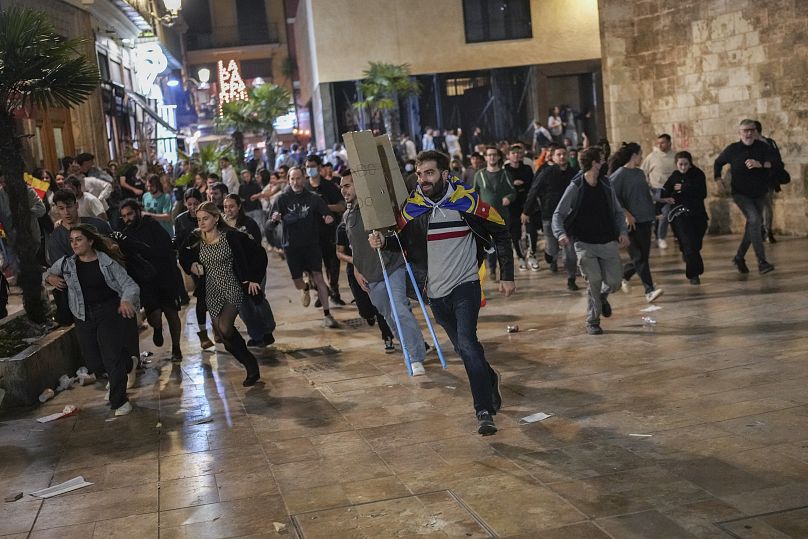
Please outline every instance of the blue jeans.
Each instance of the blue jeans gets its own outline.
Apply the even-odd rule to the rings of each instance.
[[[245,323],[250,340],[262,341],[265,335],[273,333],[276,327],[274,316],[268,301],[264,298],[261,302],[257,304],[252,300],[250,296],[245,295],[239,310],[239,315]],[[266,279],[265,277],[260,284],[262,293],[265,287]]]
[[[401,327],[401,335],[397,335],[398,331],[394,320],[386,287],[384,281],[368,282],[369,295],[372,303],[383,316],[391,330],[396,334],[399,341],[404,343],[413,363],[422,363],[425,358],[425,351],[424,340],[419,326],[412,312],[410,301],[406,294],[406,268],[402,266],[389,274],[390,285]]]
[[[745,195],[734,193],[733,199],[746,218],[746,225],[744,235],[738,248],[737,255],[738,259],[744,259],[751,243],[759,263],[766,261],[762,232],[763,220],[763,212],[766,202],[767,195],[763,195],[758,197],[749,197]]]
[[[452,343],[455,351],[462,359],[469,379],[474,405],[475,412],[488,411],[492,415],[496,413],[493,407],[493,387],[494,373],[485,357],[483,348],[477,337],[477,323],[481,299],[480,281],[473,281],[457,285],[449,295],[439,298],[430,298],[431,308],[436,321],[444,328]]]

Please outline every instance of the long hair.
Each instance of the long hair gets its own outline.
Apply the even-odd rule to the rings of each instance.
[[[92,243],[92,246],[95,251],[101,251],[120,264],[125,266],[125,257],[118,244],[108,237],[101,235],[95,227],[87,224],[81,224],[71,227],[70,232],[77,231],[81,233],[86,239]]]
[[[632,142],[626,143],[624,142],[618,150],[609,158],[608,175],[612,175],[615,171],[629,162],[632,156],[641,152],[641,148],[639,144]]]
[[[218,218],[216,228],[223,233],[235,229],[226,223],[220,209],[216,205],[216,204],[210,201],[202,202],[197,209],[197,214],[201,211],[209,214],[217,218]]]
[[[246,216],[243,207],[241,198],[237,194],[231,193],[224,197],[224,200],[230,200],[236,203],[238,208],[238,212],[236,218],[236,224],[238,225],[242,224],[243,221]]]

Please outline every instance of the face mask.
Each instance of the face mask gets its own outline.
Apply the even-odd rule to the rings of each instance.
[[[314,177],[318,175],[318,168],[314,167],[310,168],[308,168],[306,169],[308,177]]]
[[[404,170],[407,172],[411,172],[414,170],[414,166],[411,164],[405,164]]]

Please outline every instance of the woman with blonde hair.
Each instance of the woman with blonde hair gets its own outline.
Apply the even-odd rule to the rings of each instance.
[[[127,397],[127,373],[133,369],[132,360],[126,348],[139,305],[139,287],[127,273],[123,265],[123,256],[117,244],[100,234],[91,225],[81,224],[70,229],[70,245],[74,254],[59,258],[43,275],[43,280],[61,290],[67,290],[69,307],[75,319],[78,339],[83,358],[91,372],[106,371],[109,377],[109,402],[117,417],[133,411]]]
[[[198,228],[190,234],[180,249],[180,263],[186,272],[200,277],[205,276],[205,290],[207,307],[213,321],[213,331],[222,341],[225,347],[247,370],[247,376],[242,384],[246,387],[253,386],[260,378],[258,362],[233,324],[243,301],[259,303],[264,299],[260,284],[266,272],[267,260],[266,252],[246,234],[228,225],[218,207],[213,202],[204,202],[196,210]]]

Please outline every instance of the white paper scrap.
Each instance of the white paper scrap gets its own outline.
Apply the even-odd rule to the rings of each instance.
[[[83,476],[78,476],[63,483],[39,490],[31,493],[32,496],[45,499],[85,487],[94,484],[84,480]]]
[[[631,433],[627,435],[631,437],[639,437],[643,438],[647,437],[651,437],[654,435],[650,434],[641,434]]]
[[[78,408],[73,405],[68,405],[64,407],[63,411],[45,416],[37,419],[37,422],[44,423],[56,420],[73,414],[77,412]]]
[[[537,412],[539,413],[532,414],[521,418],[517,423],[521,425],[533,423],[537,422],[542,421],[552,416],[554,414],[548,414],[541,412]]]
[[[662,309],[663,308],[657,305],[652,305],[640,310],[642,311],[640,312],[652,312],[657,311]]]

